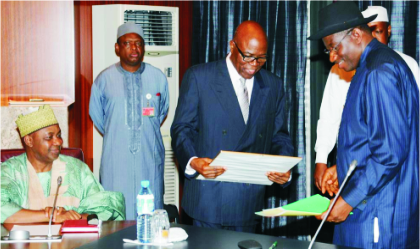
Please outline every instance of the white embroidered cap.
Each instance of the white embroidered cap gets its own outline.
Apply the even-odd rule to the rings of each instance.
[[[370,22],[388,22],[389,24],[389,17],[388,19],[387,9],[381,6],[368,6],[368,8],[366,10],[362,12],[362,15],[366,18],[373,15],[377,14],[377,17],[372,21]]]

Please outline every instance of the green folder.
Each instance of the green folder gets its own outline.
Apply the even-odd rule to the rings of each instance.
[[[286,216],[307,216],[320,215],[328,209],[330,203],[329,199],[318,194],[312,196],[281,207],[270,209],[266,209],[262,211],[254,213],[265,217]]]

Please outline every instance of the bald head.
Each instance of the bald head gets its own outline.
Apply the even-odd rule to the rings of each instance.
[[[257,40],[261,42],[267,43],[267,38],[265,32],[261,26],[260,25],[260,24],[254,21],[244,21],[244,22],[240,24],[237,28],[235,33],[234,38],[235,41],[240,40]]]
[[[247,79],[251,79],[261,68],[264,64],[266,60],[267,52],[267,37],[263,29],[257,22],[253,21],[245,21],[238,26],[235,33],[232,41],[230,41],[231,59],[232,63],[237,71],[243,78]],[[252,59],[252,57],[257,59],[250,62],[244,60]]]

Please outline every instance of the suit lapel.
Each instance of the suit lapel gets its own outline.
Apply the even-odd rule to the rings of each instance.
[[[260,71],[254,77],[254,82],[249,113],[248,121],[246,125],[245,124],[233,85],[230,78],[225,60],[219,60],[216,66],[219,73],[215,76],[215,80],[211,82],[211,86],[223,108],[228,115],[231,124],[233,124],[238,131],[244,131],[236,147],[237,151],[241,151],[241,146],[248,138],[253,127],[255,127],[261,112],[265,107],[269,90],[269,87],[264,82]]]
[[[258,120],[259,116],[264,108],[266,103],[267,97],[269,91],[269,87],[264,84],[262,77],[260,72],[254,76],[254,84],[252,93],[251,97],[251,101],[248,121],[247,126],[248,127],[253,127]]]
[[[254,77],[254,82],[249,113],[248,121],[246,125],[246,128],[237,146],[237,151],[241,151],[241,146],[245,141],[249,139],[250,134],[251,130],[255,127],[261,113],[261,110],[264,110],[265,108],[268,93],[270,88],[266,85],[265,85],[260,72],[258,72]]]
[[[216,95],[223,108],[226,112],[233,125],[234,123],[237,128],[242,130],[245,128],[245,124],[239,104],[236,95],[233,85],[230,78],[225,60],[220,60],[217,64],[218,73],[215,77],[215,81],[211,82],[211,86],[215,92]]]

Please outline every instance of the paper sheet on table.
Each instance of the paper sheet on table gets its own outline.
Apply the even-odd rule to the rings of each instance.
[[[16,230],[20,230],[29,231],[30,236],[42,235],[44,236],[48,235],[48,225],[26,225],[28,226],[20,225],[14,225],[12,229],[12,231]],[[52,235],[59,235],[59,230],[60,232],[61,225],[52,225],[51,227],[51,231]]]
[[[320,215],[328,209],[330,203],[329,199],[318,194],[312,196],[281,207],[270,209],[266,209],[262,211],[254,213],[264,217],[287,216],[307,216]]]
[[[225,151],[221,151],[209,166],[222,166],[227,167],[227,171],[214,179],[206,179],[200,175],[196,179],[215,181],[233,182],[266,185],[270,185],[274,182],[270,181],[265,174],[269,171],[273,171],[285,173],[303,159],[299,157],[294,157],[274,155],[251,153]]]

